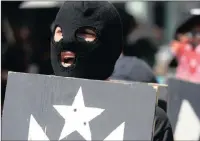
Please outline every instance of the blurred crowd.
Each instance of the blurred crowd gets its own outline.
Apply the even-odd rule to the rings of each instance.
[[[52,22],[57,12],[59,7],[48,8],[30,9],[19,9],[21,2],[8,2],[4,1],[2,4],[2,14],[1,47],[2,45],[1,53],[2,57],[1,78],[2,82],[1,85],[1,89],[2,101],[4,98],[8,71],[32,73],[44,74],[48,75],[53,74],[50,58],[50,45],[51,31],[50,31]],[[165,36],[167,19],[166,16],[166,8],[167,2],[150,2],[154,3],[152,7],[152,18],[150,16],[151,22],[147,20],[150,18],[143,19],[141,14],[135,15],[128,11],[126,7],[126,2],[118,2],[113,4],[117,9],[121,17],[124,29],[124,54],[127,56],[134,56],[141,59],[149,65],[156,77],[158,83],[165,83],[162,81],[167,75],[174,74],[174,70],[177,66],[177,60],[174,56],[170,48],[170,42],[168,41],[166,42],[164,38]]]

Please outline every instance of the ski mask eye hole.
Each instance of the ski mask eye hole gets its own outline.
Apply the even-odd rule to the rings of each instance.
[[[62,31],[60,27],[56,27],[54,34],[54,40],[55,42],[59,42],[63,37]]]
[[[89,28],[81,28],[76,31],[76,36],[75,34],[77,41],[84,42],[92,42],[96,41],[96,37],[97,39],[96,34],[96,33],[93,29]]]

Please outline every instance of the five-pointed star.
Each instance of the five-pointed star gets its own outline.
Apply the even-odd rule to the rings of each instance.
[[[54,107],[65,120],[65,124],[61,133],[59,141],[60,140],[64,138],[70,134],[75,131],[79,132],[80,135],[86,140],[91,140],[91,134],[89,122],[96,117],[101,114],[104,110],[104,109],[88,107],[85,107],[82,91],[82,90],[81,86],[78,91],[77,95],[76,95],[72,105],[71,106],[61,105],[54,105]]]

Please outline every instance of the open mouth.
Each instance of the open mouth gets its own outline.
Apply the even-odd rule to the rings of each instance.
[[[64,51],[66,52],[61,52],[61,65],[66,68],[69,67],[70,67],[74,64],[75,60],[75,53],[74,53],[70,51]]]

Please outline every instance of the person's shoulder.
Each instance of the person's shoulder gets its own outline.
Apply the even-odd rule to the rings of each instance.
[[[131,56],[126,56],[122,55],[118,58],[117,62],[126,61],[127,60],[131,61],[133,57]]]
[[[139,66],[139,67],[144,69],[144,68],[151,72],[151,69],[149,65],[144,61],[136,57],[132,56],[121,56],[118,60],[119,63],[123,62],[127,62],[125,63],[132,66],[133,69],[135,66]]]
[[[141,59],[136,57],[132,57],[132,59],[134,63],[133,64],[137,65],[141,65],[139,66],[149,69],[147,70],[151,70],[150,66],[143,60]]]
[[[112,75],[113,78],[123,79],[124,80],[135,81],[151,83],[156,83],[155,75],[154,74],[152,70],[149,65],[142,60],[136,57],[130,56],[126,56],[122,55],[117,61],[115,65],[115,69]]]
[[[151,67],[144,61],[136,57],[132,57],[132,72],[134,73],[138,73],[139,75],[142,82],[153,83],[157,83],[155,75]]]

